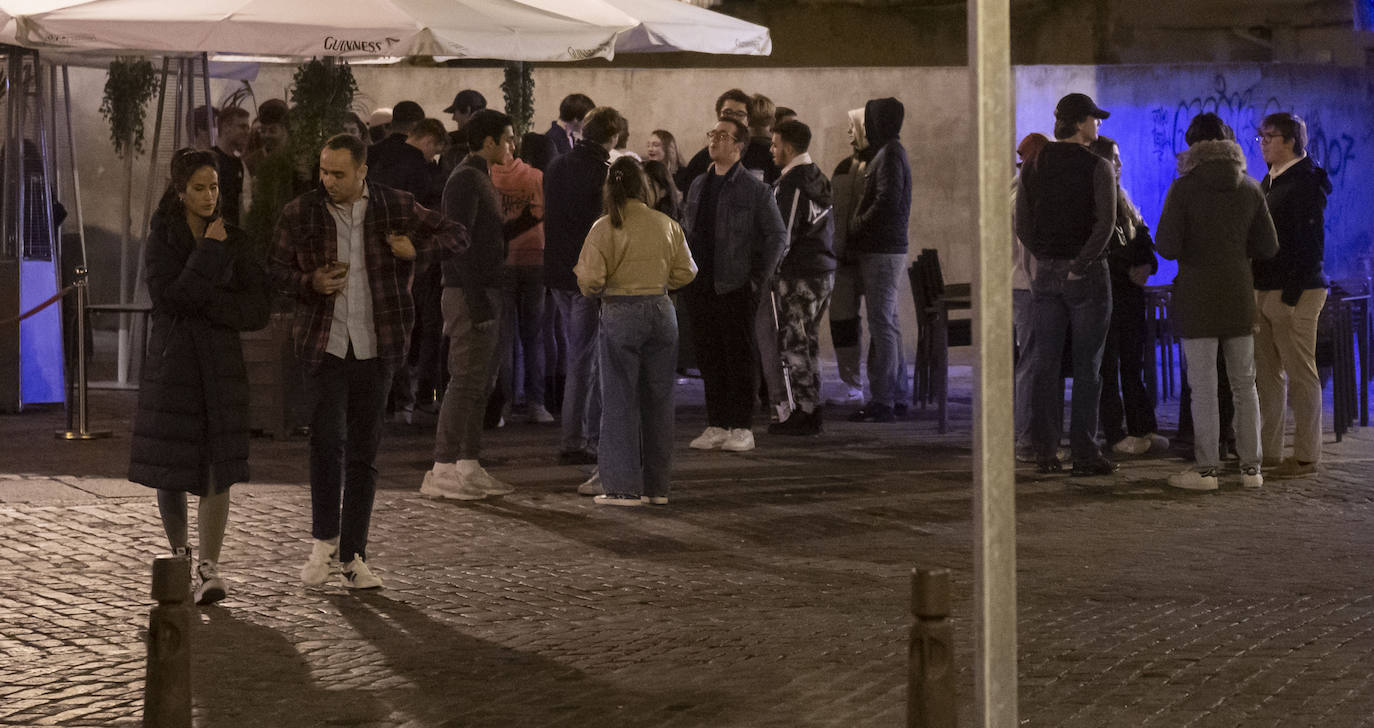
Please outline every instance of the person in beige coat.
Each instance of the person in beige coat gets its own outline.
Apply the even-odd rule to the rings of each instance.
[[[605,214],[592,225],[574,270],[582,295],[602,300],[597,352],[603,407],[598,465],[600,487],[579,487],[579,493],[594,494],[597,504],[622,506],[667,505],[674,419],[673,392],[678,339],[675,310],[667,293],[691,282],[698,273],[681,227],[674,220],[648,206],[649,185],[637,161],[623,156],[611,165],[603,191]]]

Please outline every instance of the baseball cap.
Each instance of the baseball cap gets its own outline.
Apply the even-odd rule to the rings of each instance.
[[[1073,121],[1087,117],[1094,117],[1100,119],[1108,119],[1110,113],[1098,107],[1090,96],[1080,93],[1070,93],[1059,100],[1054,113],[1056,118]]]
[[[465,109],[468,111],[473,111],[485,109],[487,104],[486,100],[483,95],[476,91],[468,88],[457,93],[454,98],[452,103],[447,108],[443,109],[444,113],[452,113],[458,109]]]

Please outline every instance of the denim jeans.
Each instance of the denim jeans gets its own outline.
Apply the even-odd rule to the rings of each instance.
[[[484,415],[488,397],[491,392],[496,369],[502,301],[497,291],[490,289],[483,291],[490,301],[496,321],[483,331],[475,328],[462,288],[446,287],[442,295],[442,306],[445,317],[444,333],[449,338],[449,361],[450,383],[445,393],[438,417],[433,462],[448,463],[479,458]]]
[[[897,304],[900,277],[907,257],[903,254],[860,254],[858,265],[872,344],[867,365],[872,403],[892,407],[900,387],[899,378],[906,375],[899,363],[902,338],[898,319]]]
[[[381,423],[394,368],[378,358],[357,360],[350,349],[344,360],[328,354],[308,380],[314,400],[310,445],[310,479],[312,502],[312,536],[320,540],[339,538],[339,559],[346,564],[356,556],[364,559],[375,492],[377,471],[374,464],[382,433]]]
[[[1216,361],[1219,342],[1227,364],[1227,374],[1235,410],[1236,449],[1243,467],[1261,465],[1259,400],[1256,387],[1254,351],[1254,337],[1249,335],[1219,340],[1215,338],[1182,339],[1184,355],[1187,362],[1192,393],[1191,412],[1193,420],[1195,461],[1199,470],[1214,468],[1220,465],[1219,444],[1220,419],[1217,404],[1217,378]]]
[[[499,381],[507,403],[524,401],[532,405],[545,406],[544,319],[546,289],[543,282],[542,266],[506,266],[502,286],[503,308],[501,320],[500,363]]]
[[[1100,455],[1096,439],[1101,385],[1100,367],[1112,305],[1108,268],[1105,260],[1092,265],[1082,277],[1069,279],[1070,260],[1040,259],[1032,285],[1034,314],[1032,434],[1038,458],[1047,460],[1055,457],[1061,432],[1062,404],[1054,389],[1062,390],[1060,375],[1065,336],[1071,331],[1073,381],[1070,426],[1070,443],[1075,462],[1089,462]]]
[[[599,472],[606,494],[661,496],[668,495],[674,423],[674,391],[678,333],[674,307],[667,295],[610,297],[602,302],[599,341],[600,384],[603,409],[598,457]]]
[[[553,297],[567,337],[566,380],[561,412],[562,439],[561,451],[580,451],[597,452],[602,407],[598,383],[596,346],[600,303],[598,299],[584,297],[578,291],[554,290]]]

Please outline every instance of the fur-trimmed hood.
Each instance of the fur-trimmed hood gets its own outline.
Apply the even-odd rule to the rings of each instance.
[[[1209,187],[1216,189],[1236,189],[1246,177],[1246,163],[1242,149],[1237,143],[1231,140],[1208,140],[1198,142],[1179,154],[1177,160],[1179,176],[1192,175],[1198,178]]]

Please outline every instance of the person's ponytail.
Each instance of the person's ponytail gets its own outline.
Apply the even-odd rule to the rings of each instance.
[[[603,189],[603,211],[610,219],[612,226],[618,229],[624,225],[624,209],[629,200],[634,199],[649,204],[648,185],[640,165],[632,157],[622,156],[611,165]]]

